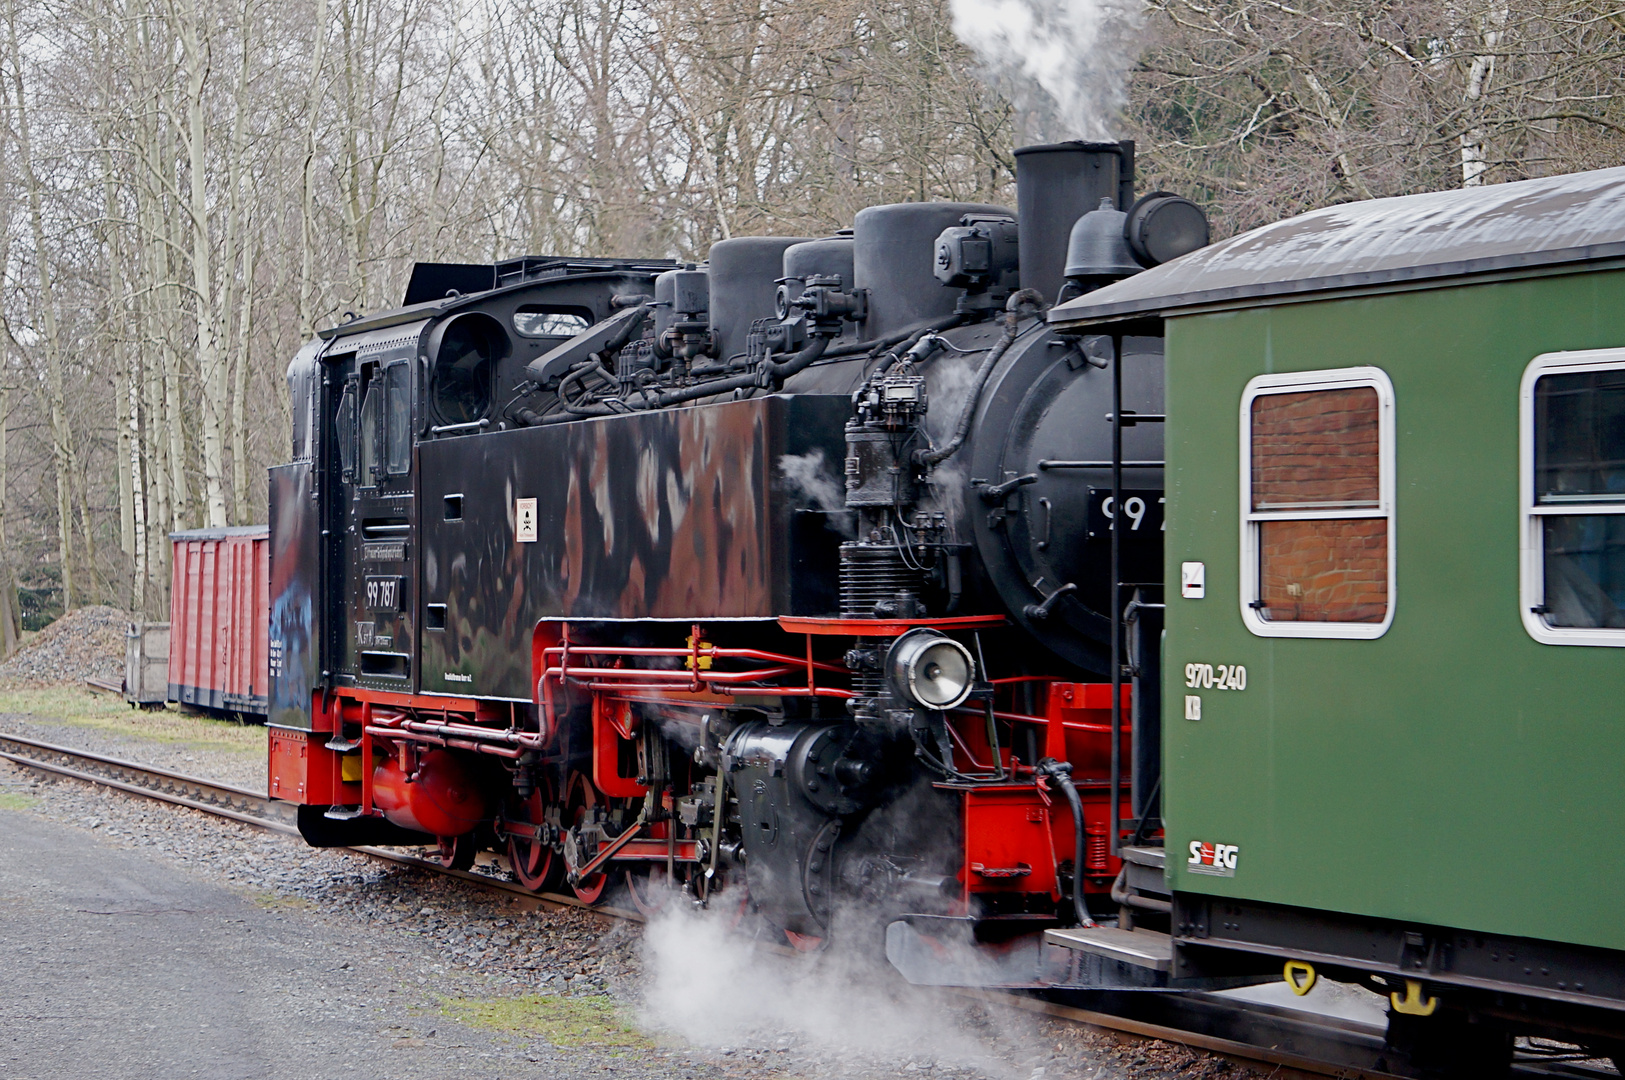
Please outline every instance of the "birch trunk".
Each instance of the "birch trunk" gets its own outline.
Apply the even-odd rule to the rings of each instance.
[[[301,340],[309,340],[315,333],[314,269],[315,239],[315,172],[318,153],[318,121],[323,98],[322,81],[327,33],[327,0],[317,0],[315,18],[315,40],[312,46],[305,121],[305,135],[300,198],[300,274],[296,315]]]
[[[209,68],[203,16],[194,0],[172,19],[181,47],[185,95],[182,112],[182,142],[187,164],[187,213],[193,317],[196,331],[196,360],[200,388],[202,443],[206,524],[213,529],[227,526],[223,433],[228,409],[228,382],[215,284],[207,183],[209,173],[205,95]]]
[[[64,613],[73,610],[75,598],[72,561],[72,477],[75,464],[65,403],[65,395],[50,257],[51,249],[44,230],[41,187],[33,168],[26,93],[16,27],[15,9],[7,11],[8,47],[19,166],[26,191],[39,295],[40,318],[46,367],[46,390],[55,477],[59,559]]]
[[[11,388],[3,385],[0,389],[0,659],[13,653],[20,642],[21,624],[16,582],[9,554],[6,525],[6,515],[9,486],[9,458],[7,440],[10,414]]]
[[[233,359],[232,413],[231,417],[234,507],[235,522],[239,525],[250,523],[251,511],[249,484],[249,461],[246,413],[247,377],[250,361],[250,346],[253,328],[254,298],[253,281],[256,255],[254,239],[250,236],[245,247],[242,268],[244,286],[240,291],[240,310],[238,314],[236,347]]]
[[[1494,74],[1496,59],[1510,14],[1507,3],[1496,2],[1487,10],[1470,17],[1477,49],[1467,67],[1463,96],[1466,114],[1470,118],[1479,118],[1484,95]],[[1461,187],[1482,186],[1487,168],[1487,133],[1482,124],[1472,123],[1459,136]]]

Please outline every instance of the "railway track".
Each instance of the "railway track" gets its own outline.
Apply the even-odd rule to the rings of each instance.
[[[1334,1076],[1348,1080],[1412,1075],[1394,1071],[1380,1026],[1255,1003],[1246,1003],[1218,994],[1145,994],[1115,993],[1073,994],[1062,1000],[969,990],[965,994],[1010,1007],[1142,1038],[1166,1040],[1256,1066],[1273,1067],[1273,1075]],[[0,759],[40,772],[188,808],[260,828],[297,836],[294,806],[237,786],[1,732]],[[392,849],[360,847],[349,849],[382,861],[426,869],[467,881],[487,890],[510,893],[544,905],[583,909],[607,919],[643,921],[637,912],[602,906],[589,906],[569,895],[537,893],[485,873],[446,869],[436,860]],[[1604,1066],[1564,1059],[1560,1054],[1533,1048],[1520,1051],[1512,1072],[1513,1077],[1579,1080],[1615,1079],[1621,1074]]]

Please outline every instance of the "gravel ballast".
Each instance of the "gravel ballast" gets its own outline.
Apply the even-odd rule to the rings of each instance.
[[[333,943],[334,950],[291,950],[284,985],[321,984],[329,994],[358,995],[389,1046],[432,1050],[448,1071],[507,1077],[627,1076],[657,1080],[746,1077],[864,1080],[920,1074],[960,1080],[1256,1076],[1249,1068],[1177,1046],[1133,1039],[976,1000],[907,987],[881,969],[763,951],[713,918],[661,915],[649,926],[490,891],[456,879],[343,851],[315,851],[295,839],[135,797],[40,776],[0,762],[0,850],[6,846],[4,817],[24,815],[73,839],[68,843],[136,859],[198,889],[219,889],[274,917],[298,941]],[[77,746],[100,742],[119,756],[164,764],[223,779],[218,767],[245,758],[237,746],[203,758],[185,743],[143,742],[139,733],[15,715],[0,717],[0,726]],[[0,1070],[16,1076],[58,1075],[14,1060]],[[129,969],[108,973],[136,993],[143,973]],[[352,989],[330,970],[340,963],[355,973]],[[277,1060],[277,1075],[299,1075],[297,1064]],[[0,896],[0,925],[14,911]]]

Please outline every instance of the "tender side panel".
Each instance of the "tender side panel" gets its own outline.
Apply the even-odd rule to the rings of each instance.
[[[842,426],[851,405],[838,396],[773,397],[440,440],[422,445],[422,690],[530,700],[529,637],[537,620],[770,618],[782,614],[827,614],[835,608],[837,525],[826,511],[841,499]]]

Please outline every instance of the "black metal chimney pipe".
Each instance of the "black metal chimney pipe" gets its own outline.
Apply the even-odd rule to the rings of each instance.
[[[1126,211],[1133,203],[1134,165],[1134,143],[1127,140],[1115,143],[1073,142],[1029,146],[1016,150],[1020,277],[1021,288],[1037,290],[1049,303],[1054,303],[1063,285],[1068,241],[1072,225],[1084,214],[1098,207],[1102,198],[1110,198],[1119,210]]]

